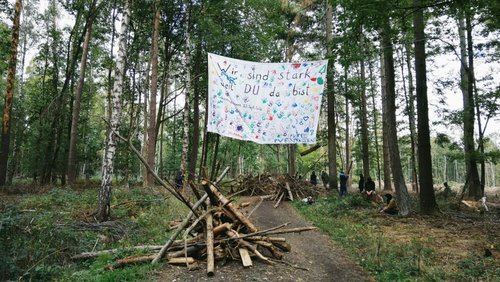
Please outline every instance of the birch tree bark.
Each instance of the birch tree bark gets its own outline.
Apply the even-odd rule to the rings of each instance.
[[[186,175],[187,165],[187,161],[189,142],[189,114],[190,110],[189,105],[190,94],[191,84],[191,70],[190,66],[191,62],[191,47],[190,24],[190,16],[191,6],[190,1],[187,1],[187,7],[185,24],[186,36],[185,58],[186,70],[186,76],[185,99],[183,117],[183,139],[181,157],[180,170],[185,180],[187,180]],[[187,186],[187,181],[183,181],[183,191],[185,191]]]
[[[115,134],[118,130],[120,123],[122,111],[121,105],[121,101],[123,93],[123,82],[125,70],[125,66],[127,42],[127,36],[129,21],[130,10],[129,1],[125,0],[121,24],[121,34],[117,35],[119,43],[116,65],[114,72],[114,76],[115,80],[113,90],[111,94],[111,118],[109,122],[110,129],[106,138],[105,148],[102,167],[102,180],[99,195],[96,216],[99,221],[108,221],[111,212],[110,207],[110,202],[112,186],[112,181],[114,166],[114,159],[116,152],[117,142],[117,138]]]

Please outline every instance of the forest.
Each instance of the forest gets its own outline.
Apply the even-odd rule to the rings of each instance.
[[[29,206],[37,201],[29,195],[39,195],[38,209],[63,206],[81,197],[85,205],[79,209],[97,224],[105,224],[127,214],[119,202],[135,196],[153,204],[161,197],[174,197],[168,207],[154,207],[168,214],[165,218],[179,216],[174,210],[190,210],[194,196],[190,190],[204,179],[216,179],[220,174],[231,180],[226,188],[239,181],[270,176],[284,176],[306,182],[312,173],[329,175],[323,182],[328,198],[324,205],[338,200],[339,173],[344,170],[348,175],[349,197],[357,191],[361,175],[372,178],[379,193],[394,193],[401,218],[418,215],[435,216],[463,201],[475,202],[486,196],[486,204],[491,203],[488,220],[473,213],[473,220],[498,221],[500,160],[500,2],[493,0],[385,0],[369,1],[337,0],[141,0],[0,0],[0,107],[3,113],[0,149],[0,230],[1,246],[8,246],[10,231],[23,229],[16,224],[30,219],[16,213],[23,210],[38,210]],[[315,144],[260,144],[227,137],[207,131],[209,116],[209,53],[236,59],[264,63],[287,63],[328,60],[324,92],[320,101],[319,118]],[[48,247],[34,259],[24,252],[16,258],[6,249],[0,258],[10,256],[11,266],[0,266],[1,279],[53,279],[58,270],[48,264],[54,248],[62,253],[60,245]],[[451,186],[455,203],[443,203],[441,196],[447,185]],[[175,190],[175,177],[183,176],[182,193]],[[169,192],[160,196],[147,192],[162,186]],[[484,279],[493,281],[500,273],[483,271]],[[93,246],[89,233],[86,243],[75,248],[80,251]],[[20,266],[20,261],[35,263],[32,268]],[[443,276],[454,281],[471,276]],[[40,265],[46,265],[39,277],[34,274]],[[500,246],[497,242],[488,249],[498,252]],[[71,207],[71,220],[82,219],[76,215]],[[156,219],[147,224],[165,225]],[[307,208],[295,203],[309,217]],[[374,275],[380,280],[396,279]],[[281,78],[292,76],[281,72]]]

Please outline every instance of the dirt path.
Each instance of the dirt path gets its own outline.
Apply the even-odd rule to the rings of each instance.
[[[284,254],[283,261],[309,270],[299,269],[283,264],[268,265],[254,260],[254,267],[244,269],[240,263],[235,261],[223,265],[217,264],[214,277],[207,277],[205,273],[205,265],[201,265],[201,269],[190,271],[183,267],[164,266],[160,271],[158,281],[289,281],[375,281],[371,277],[334,245],[328,237],[318,231],[310,231],[299,234],[285,234],[280,236],[285,237],[292,247],[292,251]],[[312,226],[306,221],[287,203],[283,203],[274,210],[272,201],[264,201],[251,218],[260,230],[265,229],[289,222],[288,228]],[[252,203],[248,209],[252,208],[259,198],[250,198]]]

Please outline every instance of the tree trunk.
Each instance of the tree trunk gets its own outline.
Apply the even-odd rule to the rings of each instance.
[[[409,89],[408,98],[408,108],[409,124],[410,132],[411,152],[412,174],[412,189],[415,193],[419,191],[419,187],[417,171],[417,163],[416,158],[417,154],[415,138],[416,134],[415,127],[415,120],[414,97],[414,92],[413,77],[411,67],[411,63],[410,48],[406,42],[405,46],[406,52],[405,52],[407,68],[408,68],[408,86],[409,84],[408,91]]]
[[[375,93],[373,83],[373,73],[371,60],[369,65],[370,75],[370,83],[372,103],[373,127],[373,133],[375,141],[375,146],[377,165],[377,170],[378,186],[380,189],[381,185],[381,172],[380,157],[378,127],[378,121],[377,116],[378,116],[376,104],[375,99]]]
[[[473,56],[467,53],[465,33],[467,28],[464,22],[464,16],[462,12],[459,13],[459,33],[461,57],[461,69],[460,67],[461,80],[460,87],[462,92],[463,100],[464,146],[466,170],[466,187],[469,196],[477,199],[481,196],[480,192],[481,192],[479,176],[477,168],[477,163],[475,157],[474,134],[474,100],[472,83],[473,77],[470,62],[474,60],[472,58],[468,60],[468,56]]]
[[[149,148],[148,141],[148,128],[149,120],[148,107],[149,95],[150,79],[151,59],[147,64],[146,69],[142,71],[145,73],[144,78],[142,81],[143,83],[140,87],[143,91],[144,102],[139,104],[142,105],[143,121],[143,135],[141,151],[142,156],[147,160],[148,158],[148,152]],[[141,165],[141,173],[143,177],[143,187],[147,187],[151,184],[148,181],[148,171],[145,165]],[[142,69],[142,66],[139,67]]]
[[[391,163],[390,154],[389,150],[388,133],[388,121],[385,117],[389,114],[388,112],[386,99],[388,98],[386,94],[387,90],[385,63],[385,55],[382,51],[381,58],[381,80],[382,102],[382,114],[384,118],[382,118],[382,139],[383,144],[382,148],[383,164],[383,178],[384,182],[383,189],[385,191],[392,191],[391,176],[391,169],[390,171]]]
[[[15,4],[15,8],[13,22],[12,35],[7,80],[6,93],[3,111],[2,130],[0,147],[1,145],[0,158],[0,186],[4,186],[6,184],[7,168],[9,154],[11,123],[11,114],[13,106],[14,87],[15,81],[17,58],[17,52],[19,41],[20,18],[22,7],[22,0],[17,0]]]
[[[351,174],[350,168],[351,156],[350,133],[351,135],[350,125],[350,121],[351,117],[350,112],[348,94],[348,86],[347,82],[348,78],[348,73],[347,66],[345,66],[344,69],[344,78],[345,88],[344,86],[345,94],[345,139],[345,166],[344,170],[346,174]],[[351,185],[352,177],[349,177],[347,183],[347,188],[348,190]]]
[[[7,173],[6,184],[11,185],[15,175],[20,172],[21,160],[22,153],[21,151],[22,141],[24,138],[24,132],[26,128],[22,123],[21,118],[17,118],[25,115],[24,110],[22,110],[15,116],[17,116],[14,121],[17,124],[11,125],[15,130],[13,134],[14,139],[12,143],[13,148],[12,151],[12,155],[10,159],[10,163],[7,164]],[[24,68],[26,59],[27,47],[27,27],[24,23],[20,23],[20,32],[22,35],[21,60],[19,68],[21,70],[20,75],[18,81],[18,99],[20,104],[24,104],[23,86],[24,84]],[[28,5],[25,5],[24,9],[25,13],[24,17],[26,18],[27,16]]]
[[[398,205],[400,214],[403,216],[409,215],[410,211],[409,197],[405,182],[401,165],[397,133],[396,110],[395,80],[394,69],[393,49],[389,19],[386,18],[383,26],[383,30],[381,34],[384,57],[384,66],[386,82],[385,102],[387,111],[384,120],[387,120],[388,138],[391,167]]]
[[[369,155],[368,132],[367,109],[366,84],[362,83],[361,87],[360,100],[360,114],[361,136],[361,151],[363,163],[363,173],[365,180],[370,176],[370,168]],[[366,79],[365,68],[365,61],[361,59],[360,64],[360,70],[361,80],[363,83]],[[364,48],[364,35],[361,29],[361,40],[362,48]]]
[[[156,166],[155,161],[157,138],[157,134],[158,132],[156,124],[156,116],[157,108],[156,104],[157,100],[158,78],[158,49],[160,17],[160,1],[158,0],[154,4],[155,10],[153,33],[152,43],[151,64],[150,98],[149,103],[149,112],[148,137],[148,148],[147,156],[148,164],[154,172]],[[150,186],[154,185],[154,177],[149,170],[146,174],[146,186]]]
[[[69,148],[68,155],[68,181],[71,185],[76,181],[77,175],[77,170],[76,165],[78,130],[78,126],[80,114],[81,102],[81,98],[83,90],[84,80],[90,41],[92,33],[92,27],[95,9],[96,1],[93,1],[92,5],[89,11],[89,15],[87,19],[87,27],[84,41],[82,49],[82,55],[80,63],[80,72],[76,90],[74,97],[71,123],[70,136]]]
[[[191,141],[190,155],[188,165],[189,165],[188,174],[188,179],[191,181],[195,181],[196,165],[198,157],[198,153],[200,134],[200,113],[199,109],[200,99],[200,92],[199,81],[194,81],[193,114],[192,136]],[[201,76],[201,71],[202,69],[200,65],[202,61],[201,39],[197,41],[196,54],[194,68],[194,77]]]
[[[325,19],[326,21],[325,28],[327,47],[327,58],[329,59],[329,63],[327,75],[327,89],[326,93],[327,99],[328,135],[328,168],[330,177],[329,178],[329,185],[330,189],[337,189],[338,186],[337,181],[337,167],[336,134],[335,105],[334,82],[334,64],[332,40],[333,34],[332,24],[333,20],[333,9],[331,5],[327,3]]]
[[[114,78],[115,78],[113,90],[111,96],[111,116],[108,133],[106,140],[102,166],[102,180],[99,194],[97,211],[96,212],[96,218],[100,221],[107,221],[110,216],[110,204],[112,185],[112,180],[114,168],[114,158],[116,153],[117,141],[117,137],[114,133],[118,131],[119,124],[121,120],[122,107],[121,106],[121,98],[123,94],[123,80],[125,72],[126,48],[130,9],[128,0],[125,0],[121,25],[121,33],[118,37],[119,45],[115,70],[114,71]]]
[[[419,195],[421,212],[425,214],[431,214],[436,210],[437,206],[435,197],[433,184],[432,165],[430,137],[428,110],[427,88],[426,81],[426,64],[424,22],[423,7],[414,12],[413,17],[414,28],[415,62],[416,87],[417,109],[418,119],[417,123],[418,129],[418,155],[420,191]],[[414,6],[418,7],[421,5],[420,0],[413,0]]]
[[[186,69],[186,79],[185,96],[185,100],[183,118],[183,129],[182,150],[181,154],[180,171],[186,180],[187,164],[187,159],[189,143],[189,117],[190,111],[189,104],[191,85],[192,84],[191,77],[191,51],[190,20],[191,4],[188,4],[188,8],[186,12],[186,20],[185,24],[186,36],[185,59]],[[183,181],[183,191],[185,191],[187,181]]]

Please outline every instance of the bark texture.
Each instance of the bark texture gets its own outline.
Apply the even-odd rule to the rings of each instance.
[[[3,111],[2,130],[1,136],[0,167],[0,186],[5,185],[7,173],[7,167],[9,154],[11,123],[11,114],[13,106],[14,87],[17,62],[17,51],[19,43],[20,18],[22,7],[22,0],[17,0],[15,4],[15,9],[14,13],[12,34],[9,63],[8,68],[7,82],[6,93]]]
[[[116,153],[117,137],[115,134],[118,130],[122,112],[121,99],[123,92],[123,81],[125,69],[126,52],[127,44],[127,34],[129,22],[130,9],[128,0],[125,0],[121,25],[121,33],[118,37],[119,47],[117,56],[116,67],[114,71],[114,76],[115,80],[113,90],[111,94],[111,118],[109,122],[110,129],[107,135],[102,167],[102,180],[99,195],[96,216],[99,221],[107,221],[110,216],[110,204],[112,185],[112,181],[114,166],[114,158]]]

